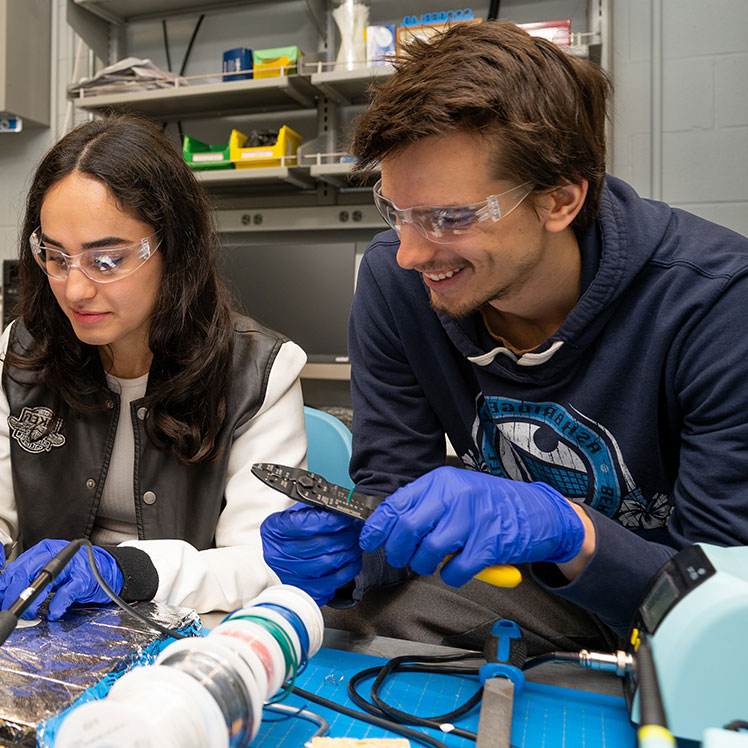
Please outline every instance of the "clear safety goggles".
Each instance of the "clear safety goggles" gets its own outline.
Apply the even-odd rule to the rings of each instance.
[[[72,268],[77,268],[89,279],[98,283],[107,283],[119,280],[138,270],[156,251],[158,245],[152,247],[151,242],[156,235],[142,238],[136,244],[99,249],[84,250],[74,255],[67,254],[60,249],[49,247],[43,243],[41,226],[31,234],[29,241],[33,256],[44,272],[51,278],[59,280],[67,278]]]
[[[381,178],[373,187],[374,202],[379,212],[389,226],[400,233],[404,224],[409,223],[423,236],[433,242],[440,243],[448,243],[478,233],[478,223],[488,220],[496,222],[508,215],[523,201],[535,186],[528,182],[496,195],[491,195],[478,203],[462,206],[415,206],[404,209],[398,208],[393,202],[381,195]]]

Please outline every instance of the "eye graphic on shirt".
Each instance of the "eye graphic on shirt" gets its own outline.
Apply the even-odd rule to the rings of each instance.
[[[459,456],[467,468],[489,472],[495,475],[524,482],[540,481],[550,485],[567,498],[588,505],[631,529],[650,530],[666,525],[673,508],[669,495],[658,492],[645,497],[625,463],[621,448],[610,431],[572,406],[564,406],[551,402],[529,402],[480,394],[476,400],[476,417],[472,432],[474,448]]]
[[[618,446],[610,433],[602,426],[573,409],[551,402],[532,403],[494,396],[479,397],[476,430],[476,443],[490,473],[516,480],[543,482],[555,488],[567,498],[587,504],[612,517],[620,510],[622,498],[631,495],[636,489]]]
[[[560,438],[558,434],[549,426],[545,424],[539,425],[527,422],[517,421],[497,424],[494,441],[496,450],[509,477],[524,481],[541,481],[556,487],[570,498],[587,498],[589,487],[588,475],[590,466],[580,451]]]

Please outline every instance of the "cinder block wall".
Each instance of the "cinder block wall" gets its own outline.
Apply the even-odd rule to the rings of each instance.
[[[663,200],[748,235],[748,32],[748,3],[743,0],[634,0],[613,3],[613,73],[616,86],[613,126],[612,172],[633,184],[642,195]]]

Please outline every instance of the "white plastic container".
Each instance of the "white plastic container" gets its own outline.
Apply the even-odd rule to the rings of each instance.
[[[173,668],[158,666],[147,666],[137,668],[127,673],[116,682],[105,699],[82,705],[72,711],[62,724],[55,739],[55,748],[204,748],[229,748],[229,738],[225,720],[220,708],[208,691],[189,675]]]

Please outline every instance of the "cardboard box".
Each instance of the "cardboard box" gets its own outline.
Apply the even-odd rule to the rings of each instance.
[[[303,54],[298,46],[283,47],[260,50],[253,50],[253,64],[254,78],[278,77],[298,72],[298,60]]]
[[[532,35],[544,38],[560,46],[571,46],[571,19],[564,20],[526,23],[516,24]]]
[[[388,57],[394,57],[396,50],[396,25],[373,25],[366,28],[366,57],[368,66],[375,67],[385,65],[389,63]]]
[[[482,18],[474,18],[469,19],[437,24],[428,24],[401,26],[397,27],[397,32],[396,47],[398,56],[405,54],[409,42],[416,38],[428,40],[434,36],[445,32],[452,26],[458,23],[482,23]]]

